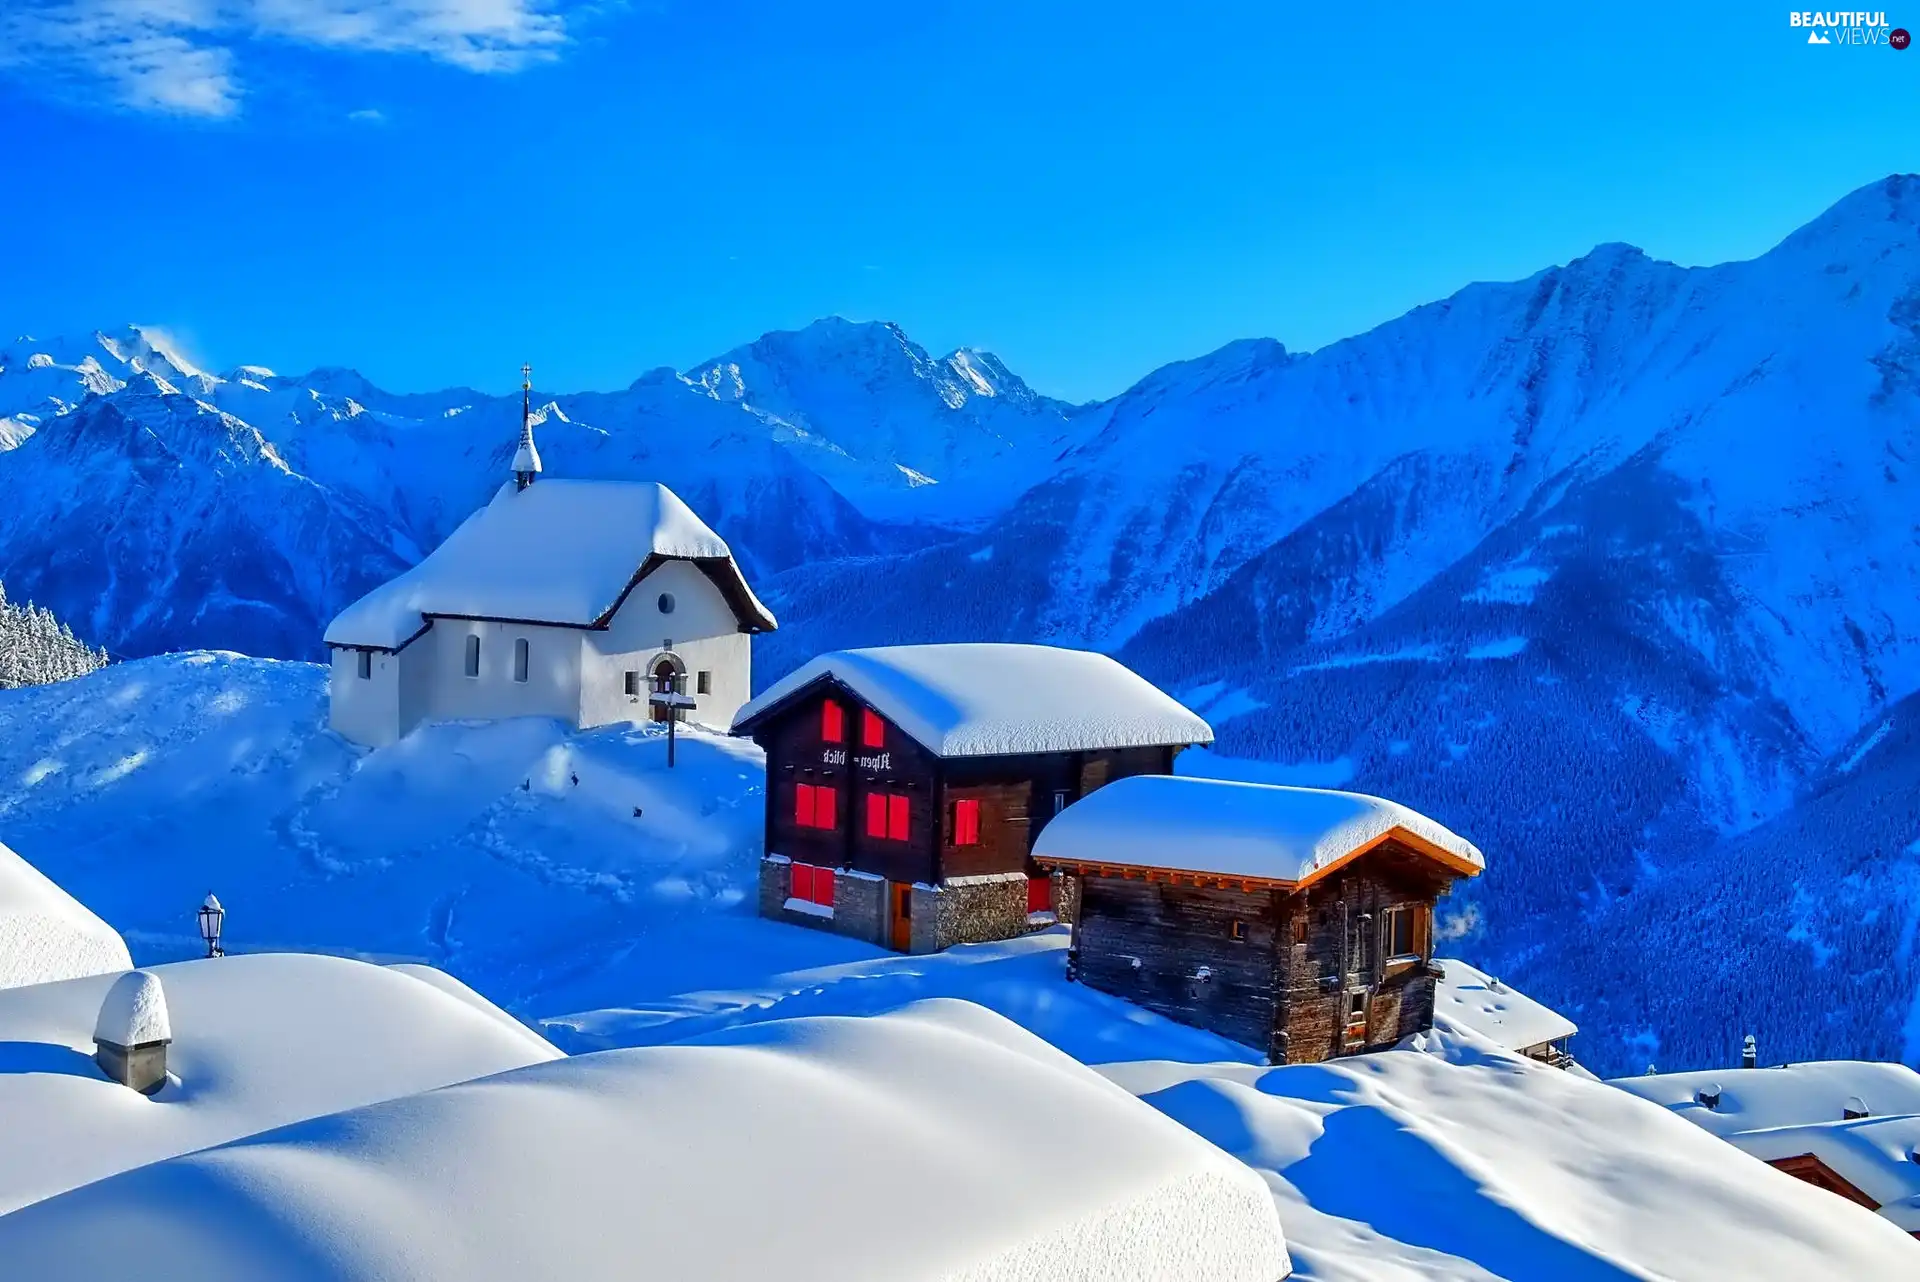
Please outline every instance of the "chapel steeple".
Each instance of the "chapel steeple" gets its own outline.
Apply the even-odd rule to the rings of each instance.
[[[523,416],[521,432],[513,463],[516,491],[522,491],[531,486],[542,469],[541,460],[533,439],[530,401],[531,381],[531,364],[523,364]]]

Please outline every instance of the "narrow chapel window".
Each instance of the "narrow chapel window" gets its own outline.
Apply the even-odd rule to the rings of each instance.
[[[371,674],[371,650],[359,650],[357,654],[357,674],[360,679],[369,679]]]
[[[525,638],[515,640],[514,651],[514,681],[522,683],[528,682],[529,677],[529,643]]]
[[[470,635],[466,638],[465,649],[465,674],[469,677],[478,677],[480,670],[480,638],[476,635]]]

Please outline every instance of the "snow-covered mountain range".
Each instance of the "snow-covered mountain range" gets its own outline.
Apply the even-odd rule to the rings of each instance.
[[[1756,260],[1687,270],[1614,244],[1520,282],[1479,285],[1311,355],[1252,339],[1155,372],[1110,402],[1074,407],[1039,396],[986,352],[931,356],[893,326],[826,320],[612,392],[536,397],[549,472],[665,480],[728,538],[784,623],[756,655],[763,683],[822,648],[880,641],[1041,638],[1110,649],[1212,717],[1226,752],[1280,764],[1286,777],[1386,792],[1436,815],[1489,850],[1492,872],[1459,903],[1450,928],[1596,1036],[1586,1055],[1604,1069],[1724,1062],[1750,1030],[1784,1053],[1920,1057],[1910,865],[1920,814],[1849,825],[1839,816],[1890,794],[1858,782],[1905,779],[1906,698],[1920,688],[1920,574],[1912,474],[1920,438],[1920,177],[1867,186]],[[0,361],[0,580],[119,655],[203,645],[310,658],[331,612],[432,546],[504,476],[520,407],[474,391],[390,395],[343,369],[285,378],[251,366],[209,376],[135,330],[74,340],[14,343]],[[1704,958],[1726,971],[1702,989]]]

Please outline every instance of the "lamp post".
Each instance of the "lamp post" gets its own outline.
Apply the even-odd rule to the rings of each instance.
[[[216,896],[210,892],[206,897],[197,914],[200,933],[207,947],[207,957],[211,958],[225,956],[220,942],[225,912]]]

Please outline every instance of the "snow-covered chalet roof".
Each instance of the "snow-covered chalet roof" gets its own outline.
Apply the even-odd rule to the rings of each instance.
[[[954,643],[853,649],[822,654],[782,678],[738,710],[733,733],[743,733],[750,724],[816,682],[829,679],[845,686],[937,757],[952,758],[1210,743],[1214,735],[1205,721],[1135,673],[1104,654],[1048,646],[998,643]]]
[[[1156,868],[1207,876],[1298,885],[1313,881],[1339,863],[1392,837],[1464,875],[1475,875],[1485,867],[1481,851],[1440,824],[1398,803],[1356,793],[1189,777],[1145,775],[1119,779],[1071,804],[1042,829],[1032,853],[1037,861],[1058,865]]]
[[[112,928],[4,844],[0,842],[0,989],[128,970],[133,964],[123,939]]]
[[[1575,1035],[1579,1029],[1571,1020],[1459,959],[1436,959],[1435,965],[1443,970],[1436,992],[1435,1019],[1448,1021],[1478,1034],[1509,1050],[1520,1051]]]
[[[472,993],[364,962],[310,954],[251,954],[167,964],[150,968],[164,992],[169,1073],[178,1078],[149,1099],[109,1080],[93,1063],[95,1032],[109,993],[129,971],[0,990],[0,1219],[15,1209],[127,1170],[299,1121],[552,1059],[561,1054],[552,1045]]]
[[[1660,1105],[1760,1159],[1771,1162],[1810,1154],[1879,1204],[1879,1213],[1910,1233],[1920,1231],[1920,1074],[1902,1064],[1864,1061],[1817,1061],[1773,1067],[1658,1073],[1612,1079],[1609,1084]],[[1868,1115],[1850,1119],[1844,1114],[1857,1103]],[[1719,1097],[1711,1109],[1702,1100],[1702,1091]]]
[[[884,1015],[776,1020],[672,1045],[586,1054],[377,1105],[148,1167],[0,1217],[0,1259],[37,1282],[79,1282],[114,1273],[127,1260],[200,1261],[211,1252],[221,1275],[261,1282],[461,1282],[784,1279],[788,1282],[1048,1282],[1065,1277],[1190,1282],[1275,1282],[1292,1272],[1272,1193],[1253,1170],[995,1013],[948,999]]]
[[[396,650],[423,631],[430,616],[501,619],[575,627],[602,626],[652,557],[695,561],[728,598],[743,629],[757,632],[777,626],[773,617],[750,591],[725,542],[667,487],[656,483],[548,478],[519,491],[508,483],[417,565],[344,609],[326,630],[327,645]]]

